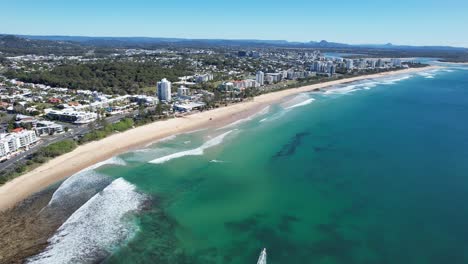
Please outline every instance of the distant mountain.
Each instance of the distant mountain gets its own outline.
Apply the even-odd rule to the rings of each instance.
[[[249,46],[276,46],[293,47],[316,48],[367,48],[390,49],[412,49],[441,50],[468,50],[465,48],[445,46],[417,46],[385,44],[349,44],[333,42],[329,42],[325,40],[305,42],[291,42],[284,40],[267,40],[245,39],[197,39],[175,38],[143,37],[99,37],[77,36],[44,36],[16,35],[19,37],[36,40],[62,41],[67,42],[76,42],[85,45],[113,47],[142,47],[154,45],[204,45]]]

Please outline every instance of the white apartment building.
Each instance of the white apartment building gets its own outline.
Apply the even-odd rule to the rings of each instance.
[[[260,86],[263,86],[264,84],[264,73],[262,71],[258,71],[256,75],[256,79],[257,83],[259,83]]]
[[[161,80],[161,81],[157,83],[157,95],[159,100],[168,102],[172,101],[171,94],[171,82],[165,78]]]
[[[208,74],[195,75],[194,78],[196,83],[207,82],[213,80],[213,74],[207,73]]]
[[[27,148],[32,144],[36,143],[38,140],[35,131],[25,130],[20,132],[14,133],[0,134],[0,160],[6,159],[8,155],[14,153],[20,149]]]
[[[184,86],[180,86],[177,90],[177,95],[180,97],[185,97],[190,95],[190,89]]]

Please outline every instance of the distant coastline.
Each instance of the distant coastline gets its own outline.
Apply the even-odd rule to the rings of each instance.
[[[236,104],[179,118],[156,122],[113,135],[98,141],[91,142],[77,148],[73,151],[53,159],[37,168],[7,183],[0,187],[0,211],[10,208],[31,195],[42,190],[47,187],[72,175],[77,172],[94,164],[130,150],[175,134],[183,133],[207,127],[219,127],[254,114],[267,106],[278,102],[292,95],[326,88],[337,85],[373,78],[379,78],[389,76],[430,70],[440,68],[440,66],[430,66],[426,67],[406,69],[366,75],[337,80],[273,92],[255,97],[254,100]]]

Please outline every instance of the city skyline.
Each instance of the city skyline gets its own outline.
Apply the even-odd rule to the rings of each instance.
[[[129,2],[123,1],[84,1],[69,3],[53,0],[37,2],[28,0],[20,0],[3,5],[3,22],[0,26],[0,34],[91,36],[134,37],[159,37],[201,39],[240,39],[283,40],[304,42],[325,40],[335,42],[354,44],[379,44],[392,43],[398,45],[437,45],[463,47],[468,47],[468,36],[462,34],[464,25],[468,24],[468,19],[463,13],[468,7],[468,3],[454,0],[442,3],[438,1],[394,1],[390,3],[376,3],[369,1],[337,2],[333,5],[325,3],[312,3],[300,0],[295,0],[284,3],[277,1],[262,1],[250,2],[242,0],[228,3],[205,0],[193,2],[180,0],[168,2],[152,3],[140,0]]]

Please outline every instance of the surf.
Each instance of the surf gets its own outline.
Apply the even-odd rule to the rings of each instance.
[[[101,261],[111,254],[112,248],[131,238],[133,234],[137,231],[137,227],[132,224],[127,217],[128,215],[138,211],[142,208],[144,203],[148,198],[144,195],[136,191],[136,187],[123,179],[121,178],[115,180],[101,192],[95,195],[75,212],[60,226],[55,234],[48,240],[49,246],[41,253],[28,259],[27,263],[38,264],[85,263],[95,263]]]
[[[161,164],[171,160],[174,159],[180,158],[186,156],[192,156],[203,155],[205,150],[209,148],[213,147],[222,143],[225,137],[234,131],[235,130],[230,130],[207,141],[201,146],[197,148],[174,153],[158,158],[149,161],[149,163],[156,164]]]

